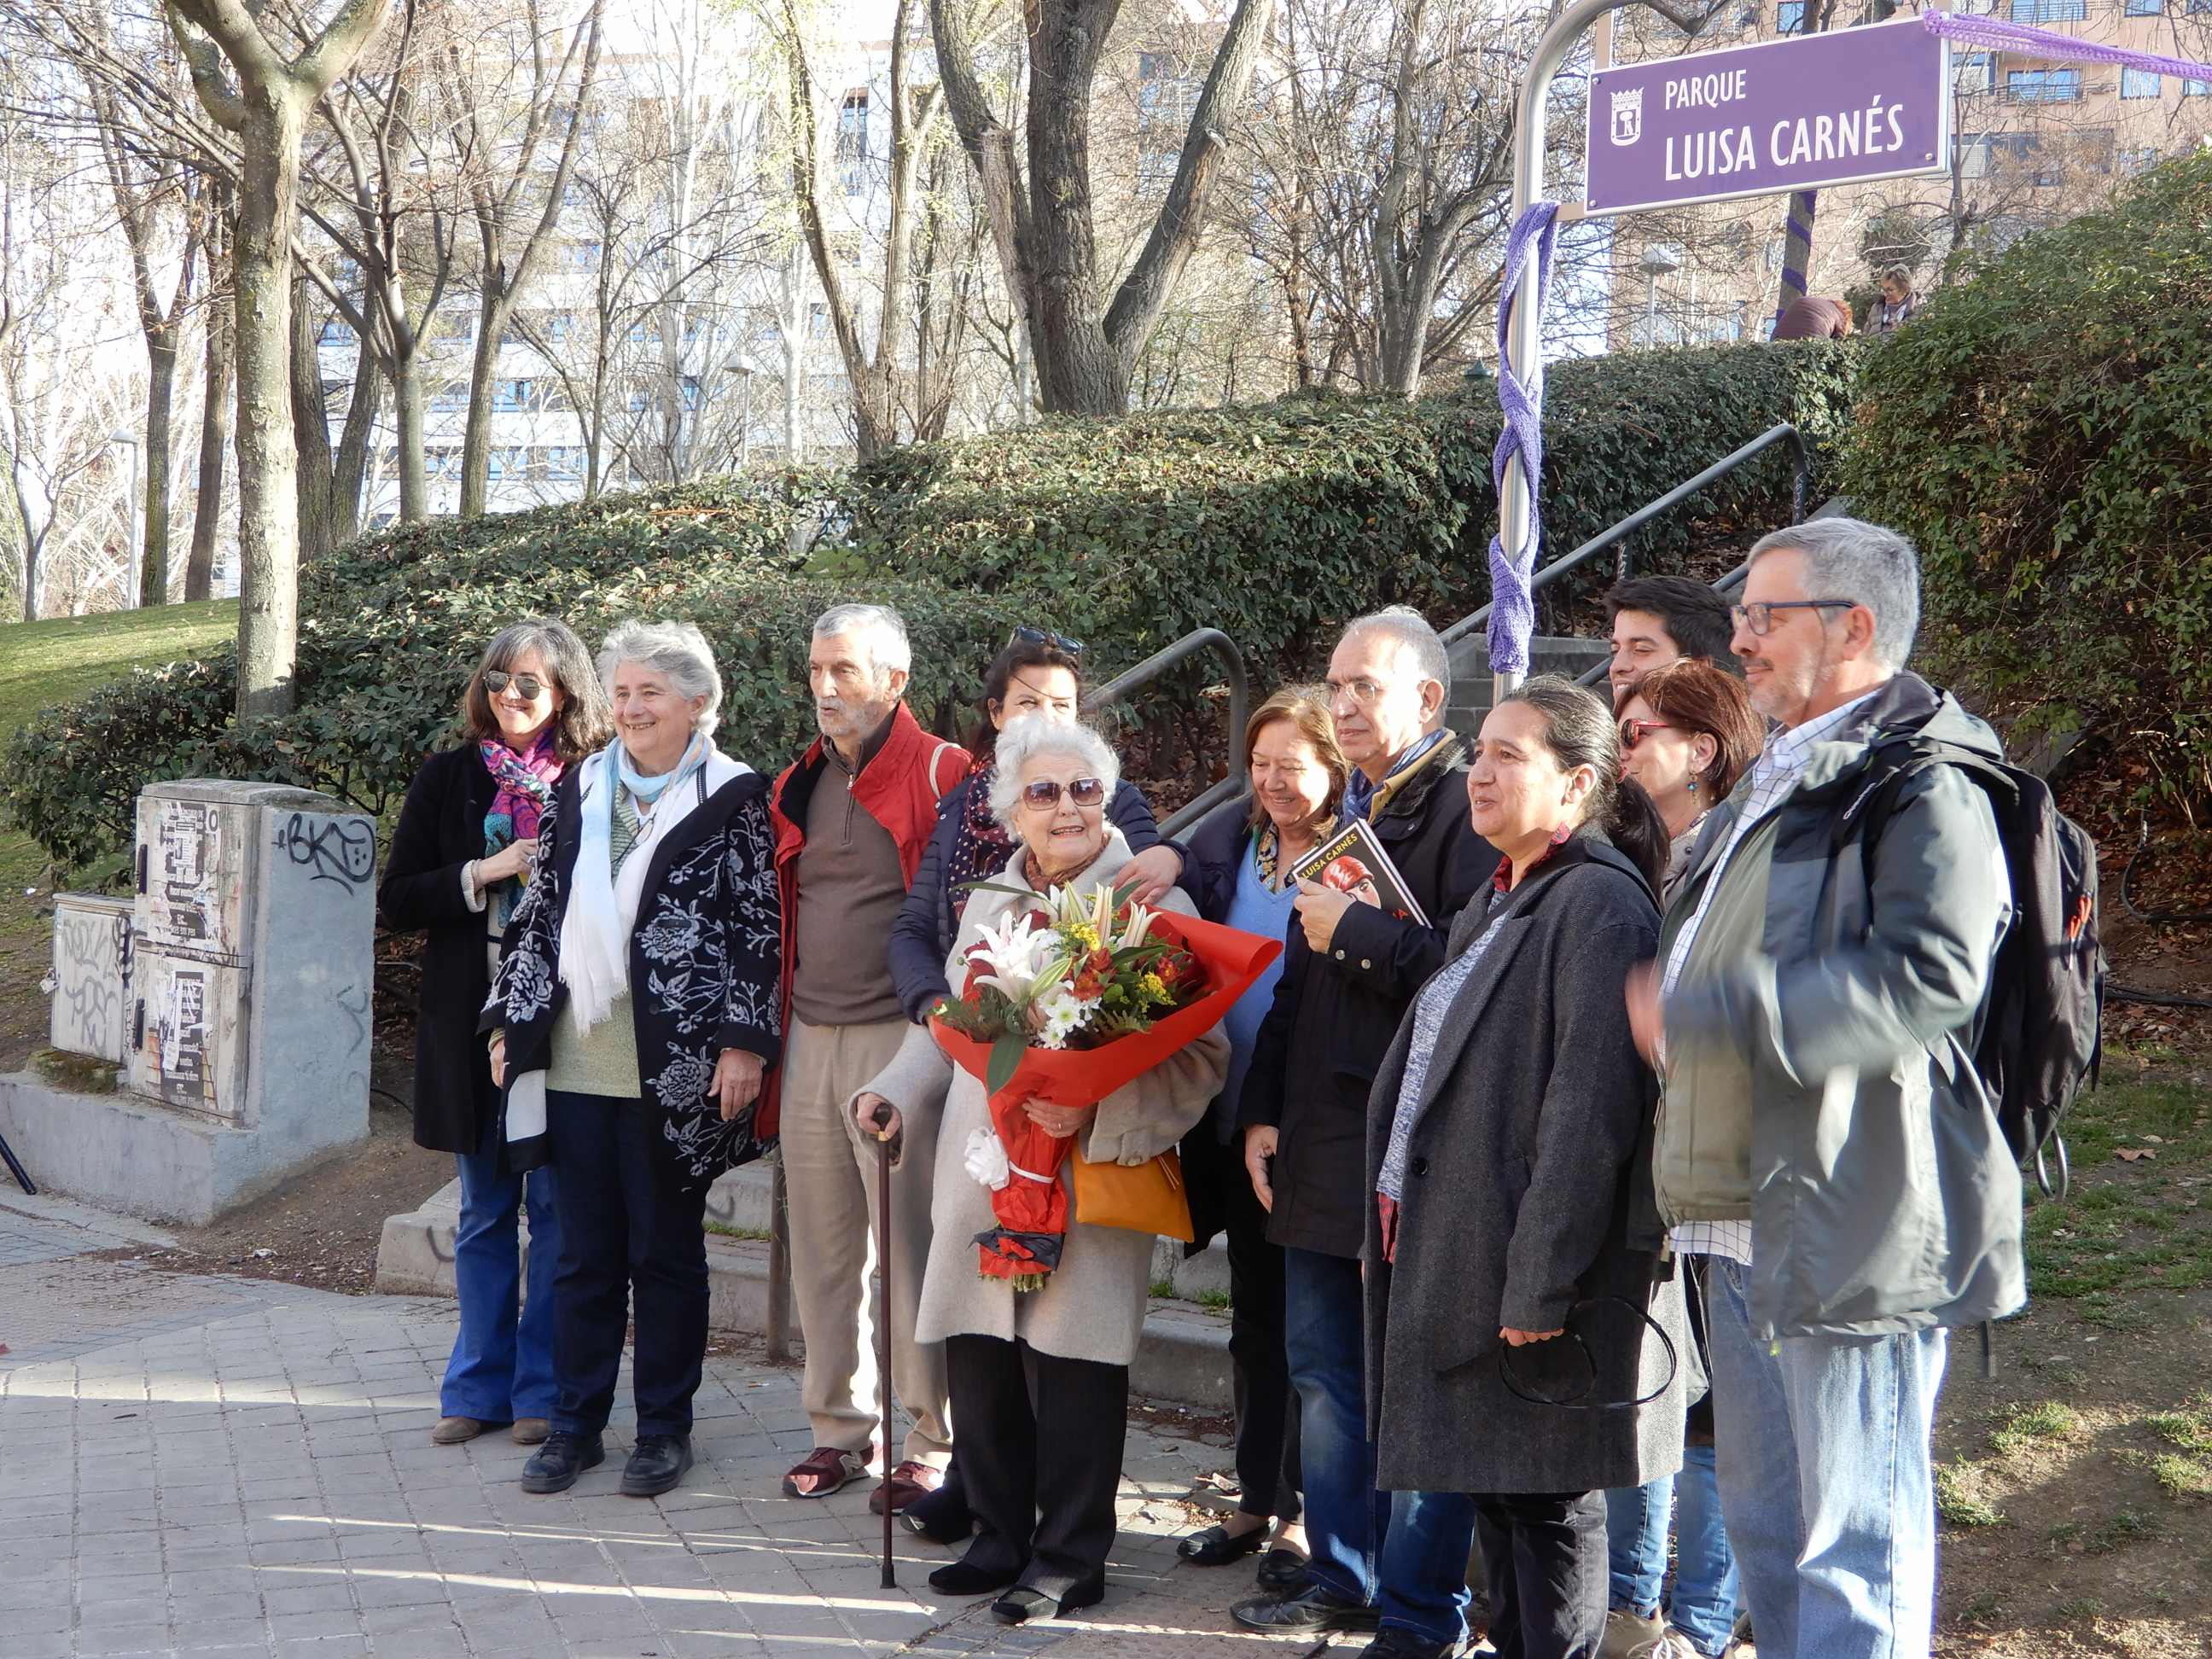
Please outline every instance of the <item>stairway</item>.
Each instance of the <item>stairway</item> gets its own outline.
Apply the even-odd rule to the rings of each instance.
[[[1486,637],[1479,631],[1453,643],[1449,648],[1452,675],[1445,720],[1451,729],[1471,739],[1492,704],[1492,684]],[[1573,680],[1609,658],[1612,647],[1608,640],[1565,636],[1535,636],[1530,642],[1530,674],[1557,673]]]

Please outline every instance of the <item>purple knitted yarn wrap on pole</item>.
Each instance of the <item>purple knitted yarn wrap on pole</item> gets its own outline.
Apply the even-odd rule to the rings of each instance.
[[[1488,659],[1492,673],[1526,674],[1534,622],[1532,581],[1540,527],[1538,485],[1540,478],[1543,369],[1540,349],[1522,378],[1510,361],[1507,343],[1515,297],[1521,293],[1540,320],[1547,303],[1553,270],[1558,202],[1540,201],[1529,205],[1510,230],[1498,312],[1499,367],[1497,380],[1504,424],[1493,455],[1493,483],[1502,504],[1508,465],[1520,467],[1528,505],[1527,539],[1508,556],[1500,535],[1492,537],[1488,551],[1493,606],[1487,624]]]
[[[2015,23],[1990,16],[1930,11],[1923,13],[1923,24],[1932,34],[1985,49],[2057,60],[2111,64],[2197,81],[2212,81],[2212,65],[2081,40],[2052,30]]]

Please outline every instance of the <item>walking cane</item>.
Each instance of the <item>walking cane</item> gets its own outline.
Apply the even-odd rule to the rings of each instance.
[[[893,1306],[890,1262],[891,1212],[891,1146],[890,1138],[879,1134],[878,1224],[880,1316],[878,1322],[878,1401],[883,1449],[882,1507],[883,1510],[882,1589],[897,1588],[893,1555],[894,1514],[892,1501],[892,1407],[890,1327]]]

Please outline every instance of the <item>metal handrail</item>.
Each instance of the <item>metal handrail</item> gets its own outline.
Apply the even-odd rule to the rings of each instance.
[[[1794,456],[1793,524],[1802,520],[1811,459],[1802,434],[1791,422],[1778,424],[1688,481],[1640,508],[1571,552],[1536,572],[1529,586],[1533,593],[1769,448],[1786,443]],[[1489,619],[1494,605],[1488,604],[1443,631],[1442,637],[1447,646],[1464,637]],[[1715,586],[1723,588],[1729,580],[1741,580],[1740,571]]]
[[[1249,758],[1243,751],[1243,735],[1249,716],[1249,680],[1243,655],[1231,638],[1218,629],[1203,628],[1189,633],[1088,694],[1082,705],[1086,712],[1106,707],[1205,650],[1217,651],[1226,663],[1230,696],[1229,719],[1231,767],[1229,774],[1170,817],[1161,826],[1164,835],[1173,836],[1223,802],[1237,798],[1249,790]]]

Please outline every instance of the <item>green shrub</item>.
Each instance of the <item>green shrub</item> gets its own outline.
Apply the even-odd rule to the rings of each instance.
[[[1865,514],[1912,535],[1923,555],[1924,658],[1935,675],[1967,684],[2023,731],[2098,731],[2142,782],[2138,799],[2186,806],[2212,789],[2212,154],[2196,152],[2159,167],[2130,186],[2109,210],[2024,237],[1965,283],[1936,293],[1913,325],[1868,362],[1859,441],[1843,469],[1842,486]]]

